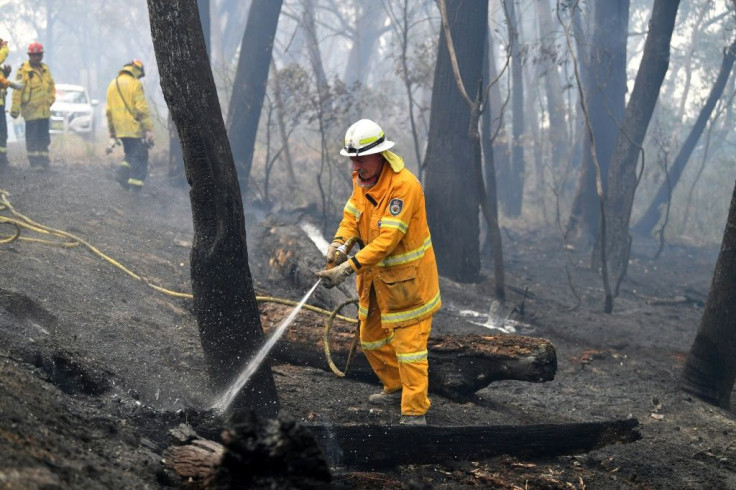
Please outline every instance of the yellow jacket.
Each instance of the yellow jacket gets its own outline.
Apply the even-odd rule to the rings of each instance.
[[[106,115],[111,137],[126,138],[143,138],[146,131],[152,131],[153,127],[142,84],[134,73],[134,68],[126,66],[108,86],[107,94]]]
[[[43,63],[37,68],[33,68],[29,61],[25,61],[19,69],[16,76],[16,81],[23,85],[23,89],[14,91],[12,97],[12,102],[11,113],[19,113],[25,120],[48,119],[50,116],[50,108],[55,100],[55,83],[47,65]]]
[[[437,268],[426,218],[425,200],[421,184],[411,172],[403,167],[397,172],[386,162],[376,185],[371,188],[361,188],[356,183],[356,172],[353,176],[353,193],[344,208],[342,221],[336,233],[335,240],[342,243],[352,236],[358,236],[366,245],[349,261],[357,274],[357,286],[360,298],[359,307],[359,316],[362,321],[367,317],[370,287],[374,287],[383,325],[387,327],[397,327],[410,325],[430,316],[440,308],[441,302]]]
[[[5,98],[7,91],[6,89],[9,87],[9,83],[5,76],[0,71],[0,106],[5,106]],[[6,59],[9,54],[9,49],[7,45],[0,46],[0,65],[4,63]]]

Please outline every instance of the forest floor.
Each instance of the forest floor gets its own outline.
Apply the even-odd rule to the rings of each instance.
[[[558,233],[527,229],[513,222],[504,231],[509,308],[523,304],[523,316],[517,317],[516,333],[547,338],[557,347],[558,371],[554,381],[537,384],[515,381],[497,382],[478,392],[475,400],[460,404],[433,394],[429,425],[541,424],[637,418],[642,439],[633,443],[609,446],[587,453],[535,460],[508,456],[484,460],[401,466],[379,472],[333,467],[334,488],[736,488],[736,420],[734,414],[708,405],[678,390],[677,380],[699,324],[718,250],[667,245],[658,260],[651,260],[657,244],[635,241],[631,262],[612,315],[602,313],[603,291],[599,276],[586,267],[590,257],[573,249],[565,251]],[[184,486],[163,472],[163,435],[189,407],[206,409],[212,400],[190,301],[158,293],[82,247],[67,248],[17,240],[0,248],[0,488],[158,488]],[[111,160],[76,162],[57,157],[49,172],[35,172],[11,152],[12,166],[0,174],[0,189],[6,190],[16,211],[41,224],[77,235],[148,281],[175,291],[188,291],[192,223],[187,189],[168,185],[162,171],[155,169],[140,193],[124,191],[112,180]],[[303,423],[397,424],[399,412],[369,406],[367,397],[379,389],[378,384],[339,379],[325,370],[290,365],[273,366],[282,409]],[[435,317],[432,331],[438,334],[501,333],[485,326],[493,283],[489,273],[483,282],[463,285],[442,279],[443,308]],[[284,294],[282,289],[263,280],[258,266],[251,265],[258,294]],[[0,224],[0,236],[9,237],[14,227]],[[305,291],[292,290],[288,299],[299,300]],[[427,447],[415,448],[406,440],[407,451],[432,451]]]

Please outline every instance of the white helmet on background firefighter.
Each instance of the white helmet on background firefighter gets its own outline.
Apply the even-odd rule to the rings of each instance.
[[[392,141],[386,140],[384,132],[380,126],[374,122],[368,119],[361,119],[348,128],[345,135],[345,146],[339,153],[344,156],[351,156],[368,155],[382,152],[390,149],[396,144]]]

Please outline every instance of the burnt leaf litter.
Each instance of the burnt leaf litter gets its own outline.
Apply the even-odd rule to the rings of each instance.
[[[190,300],[162,295],[79,247],[68,248],[18,240],[0,246],[0,488],[156,488],[209,486],[222,489],[248,478],[250,488],[328,488],[382,488],[722,488],[736,488],[735,414],[700,402],[677,389],[678,376],[695,335],[718,251],[669,245],[657,262],[651,259],[659,244],[636,239],[628,272],[612,315],[604,315],[599,275],[583,266],[589,259],[584,252],[567,249],[553,231],[518,228],[506,234],[508,297],[507,312],[514,308],[515,332],[547,339],[556,346],[558,369],[554,380],[541,383],[498,381],[477,392],[471,399],[460,403],[433,394],[428,423],[435,426],[533,425],[637,419],[639,441],[605,446],[585,453],[531,459],[507,454],[478,461],[446,458],[428,463],[376,469],[335,465],[327,467],[311,442],[308,426],[396,425],[399,413],[395,408],[369,406],[366,398],[379,389],[378,383],[336,378],[329,370],[284,364],[272,366],[283,412],[279,419],[259,419],[245,413],[229,420],[208,409],[217,394],[211,393]],[[177,291],[189,291],[189,251],[192,228],[187,189],[168,184],[162,170],[155,169],[142,192],[134,194],[118,188],[107,166],[88,161],[55,163],[49,172],[34,172],[17,163],[3,173],[1,188],[7,191],[16,210],[38,222],[77,234],[152,283]],[[489,267],[479,284],[459,284],[442,279],[443,309],[434,317],[433,332],[437,334],[501,334],[486,324],[493,282]],[[173,471],[167,450],[194,440],[208,440],[228,449],[223,472],[209,482],[183,479]],[[288,288],[269,277],[268,264],[255,263],[256,244],[248,243],[256,291],[297,301],[306,291]],[[259,236],[259,223],[246,207],[248,239]],[[277,324],[284,309],[269,308],[261,320]],[[581,264],[568,271],[580,298],[579,307],[567,283],[566,264]],[[433,451],[432,445],[415,447],[410,439],[401,441],[405,451]],[[0,225],[2,237],[13,233],[11,226]]]

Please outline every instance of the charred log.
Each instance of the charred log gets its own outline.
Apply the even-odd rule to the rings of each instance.
[[[531,382],[542,382],[554,379],[557,367],[555,346],[545,339],[512,335],[483,336],[479,335],[431,337],[428,344],[430,368],[429,391],[460,401],[468,399],[472,394],[497,380],[515,380]],[[280,362],[329,369],[325,356],[323,339],[326,318],[310,311],[302,311],[272,352],[272,360]],[[354,336],[356,325],[337,319],[330,334],[330,350],[336,365],[342,369],[345,364]],[[267,335],[288,313],[288,307],[271,303],[260,303],[262,322]],[[355,354],[346,376],[358,379],[377,379],[363,354]]]
[[[635,442],[641,438],[640,433],[634,429],[638,426],[638,419],[629,419],[602,422],[516,426],[469,426],[453,427],[417,426],[310,426],[311,430],[322,447],[331,465],[367,468],[375,468],[411,464],[426,464],[452,460],[477,461],[505,454],[527,458],[544,457],[583,453],[612,444]],[[406,441],[411,441],[411,446],[422,450],[407,450]]]
[[[331,478],[327,464],[365,470],[412,464],[426,464],[453,461],[479,461],[502,455],[529,458],[548,457],[583,453],[609,445],[634,442],[642,437],[636,429],[639,420],[631,419],[584,423],[445,427],[435,426],[387,426],[365,425],[343,426],[304,426],[282,418],[275,420],[261,420],[248,415],[223,433],[224,447],[215,442],[199,438],[184,446],[171,448],[166,452],[166,464],[182,478],[216,488],[275,488],[322,488],[326,488]],[[406,441],[410,441],[421,451],[407,451]]]

